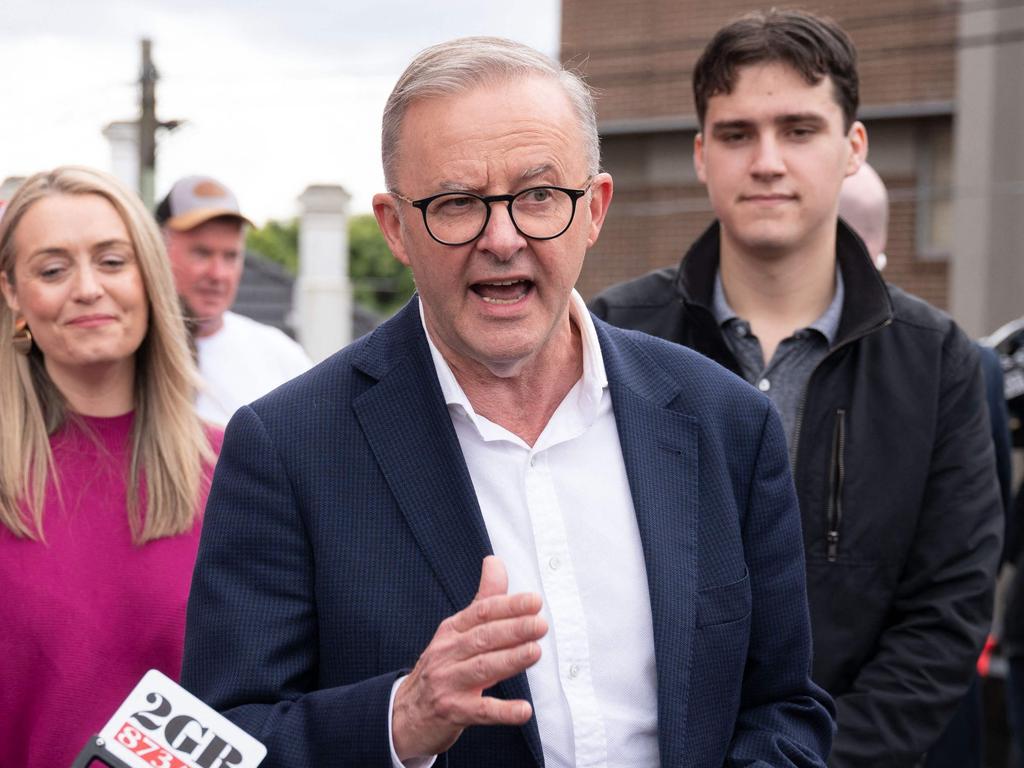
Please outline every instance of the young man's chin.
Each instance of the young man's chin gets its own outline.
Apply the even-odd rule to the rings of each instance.
[[[745,228],[727,235],[740,249],[749,253],[762,254],[769,257],[776,257],[786,254],[794,248],[797,241],[791,226],[765,226]]]

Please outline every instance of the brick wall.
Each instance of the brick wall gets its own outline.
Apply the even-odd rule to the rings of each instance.
[[[948,262],[944,260],[927,260],[916,257],[915,253],[916,210],[915,179],[908,177],[887,177],[881,174],[893,198],[890,207],[889,239],[886,251],[889,263],[884,272],[887,280],[924,299],[935,306],[944,309],[948,309]]]
[[[602,93],[598,107],[600,120],[687,115],[694,113],[690,85],[693,64],[711,35],[727,21],[751,9],[750,2],[723,0],[715,3],[668,0],[562,0],[562,58],[577,65]],[[861,0],[854,9],[848,2],[829,0],[811,5],[780,3],[779,7],[801,7],[833,17],[849,32],[859,51],[863,106],[872,106],[950,100],[954,97],[956,5],[938,0]]]

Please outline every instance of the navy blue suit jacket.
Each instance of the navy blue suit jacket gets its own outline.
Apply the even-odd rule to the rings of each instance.
[[[266,766],[389,766],[387,717],[390,689],[398,676],[412,667],[442,620],[471,602],[478,584],[482,559],[492,551],[468,472],[438,384],[414,299],[395,318],[307,373],[237,413],[229,424],[210,496],[188,610],[183,684],[269,746]],[[810,680],[810,637],[799,517],[780,422],[766,397],[690,349],[596,322],[645,556],[654,626],[661,766],[822,766],[832,738],[831,701]],[[544,765],[535,718],[525,726],[469,728],[437,764],[468,767]],[[530,699],[525,674],[496,685],[493,696]]]

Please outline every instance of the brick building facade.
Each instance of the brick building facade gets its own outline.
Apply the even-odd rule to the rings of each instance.
[[[734,0],[713,3],[672,0],[562,0],[562,59],[578,68],[598,91],[598,114],[604,167],[616,180],[615,196],[600,243],[590,252],[578,287],[587,299],[610,284],[674,263],[713,217],[704,190],[694,175],[691,157],[696,124],[691,87],[692,65],[712,34],[724,23],[756,6]],[[833,17],[849,32],[858,49],[861,80],[861,118],[869,130],[870,160],[888,186],[892,198],[886,278],[940,307],[948,307],[953,113],[955,108],[957,5],[943,0],[866,0],[855,5],[830,0],[803,7]]]

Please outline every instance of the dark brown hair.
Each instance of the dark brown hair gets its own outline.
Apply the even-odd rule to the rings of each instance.
[[[730,93],[735,84],[738,70],[742,67],[765,63],[783,63],[793,68],[811,85],[815,85],[827,76],[831,78],[835,100],[843,111],[845,131],[849,129],[856,117],[859,100],[859,83],[855,49],[849,37],[834,21],[802,11],[772,9],[766,12],[759,11],[740,17],[719,30],[709,43],[696,63],[693,75],[693,90],[698,119],[702,129],[709,99],[716,95]]]

